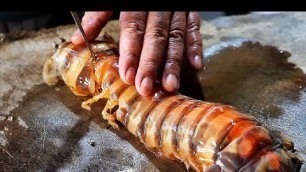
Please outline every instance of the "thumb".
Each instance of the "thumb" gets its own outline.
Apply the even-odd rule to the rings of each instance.
[[[85,33],[89,41],[94,40],[99,34],[102,29],[107,23],[111,17],[112,16],[112,12],[85,12],[85,13],[82,19],[82,25]],[[81,33],[78,29],[73,35],[71,38],[72,43],[76,44],[80,44],[84,43]]]

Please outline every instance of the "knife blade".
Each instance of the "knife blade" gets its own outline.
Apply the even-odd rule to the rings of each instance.
[[[96,55],[92,49],[86,35],[82,26],[78,15],[75,11],[71,11],[71,14],[77,26],[81,33],[83,39],[85,43],[91,54],[92,58],[94,58],[95,60],[96,56]]]

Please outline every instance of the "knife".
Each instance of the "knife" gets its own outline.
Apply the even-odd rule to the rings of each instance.
[[[96,55],[92,49],[86,36],[84,30],[82,26],[78,15],[75,11],[71,11],[72,16],[74,20],[80,31],[86,45],[90,52],[93,59],[97,58],[96,57]]]

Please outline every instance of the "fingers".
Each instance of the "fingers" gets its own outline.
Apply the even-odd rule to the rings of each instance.
[[[94,40],[99,34],[101,30],[106,24],[111,17],[112,13],[113,12],[85,12],[85,13],[82,19],[82,24],[85,34],[86,34],[89,41]],[[77,30],[71,38],[71,41],[75,44],[80,44],[84,42],[84,41],[79,30]]]
[[[179,88],[180,78],[180,68],[182,61],[184,49],[186,49],[188,58],[193,67],[197,69],[202,68],[202,39],[200,31],[200,15],[196,12],[174,12],[172,16],[170,12],[121,12],[119,21],[121,29],[119,47],[120,54],[119,63],[119,73],[124,82],[128,84],[135,84],[137,90],[141,95],[146,96],[151,94],[156,82],[158,71],[163,70],[161,81],[164,89],[171,92],[175,91]],[[85,12],[84,16],[82,19],[82,25],[89,40],[95,39],[111,17],[112,12]],[[78,31],[72,36],[71,41],[76,44],[80,44],[84,42],[80,32]],[[165,66],[161,67],[162,62],[165,62]]]
[[[167,57],[166,61],[163,75],[162,80],[162,84],[165,90],[169,91],[170,92],[176,91],[179,87],[180,79],[180,68],[183,56],[186,27],[186,13],[184,12],[175,12],[173,15],[170,26],[168,44]]]
[[[124,82],[128,84],[134,84],[135,77],[139,62],[139,60],[143,44],[143,39],[146,27],[147,16],[147,12],[131,12],[129,13],[125,12],[121,12],[119,21],[121,30],[120,35],[119,49],[120,53],[119,64],[119,73]]]
[[[193,67],[194,67],[197,69],[201,68],[203,64],[203,57],[202,43],[202,39],[200,31],[200,16],[198,12],[189,12],[187,21],[187,25],[186,42],[187,53],[189,60]]]
[[[145,33],[144,37],[143,48],[141,52],[139,65],[136,76],[135,81],[135,85],[137,90],[141,95],[146,96],[150,95],[152,93],[155,83],[157,75],[157,71],[160,69],[159,67],[162,61],[164,55],[165,47],[167,44],[168,38],[168,34],[170,23],[169,23],[171,16],[171,12],[150,12],[148,15]]]

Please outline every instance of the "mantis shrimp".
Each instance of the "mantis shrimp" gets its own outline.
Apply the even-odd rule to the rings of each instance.
[[[100,41],[90,43],[97,57],[92,57],[85,45],[75,45],[70,42],[63,41],[57,48],[56,52],[47,61],[44,66],[43,75],[45,82],[49,85],[54,85],[61,78],[74,94],[78,96],[90,96],[90,98],[82,103],[82,107],[88,110],[93,103],[103,98],[108,99],[101,116],[113,127],[119,129],[118,122],[122,123],[126,128],[144,144],[146,148],[160,157],[183,162],[187,169],[191,168],[196,171],[294,171],[298,170],[293,149],[293,144],[284,134],[271,132],[251,115],[240,112],[232,106],[199,100],[177,93],[169,93],[158,87],[152,96],[144,97],[137,93],[135,86],[126,84],[121,80],[118,71],[118,50],[117,46],[109,35],[105,34]]]

